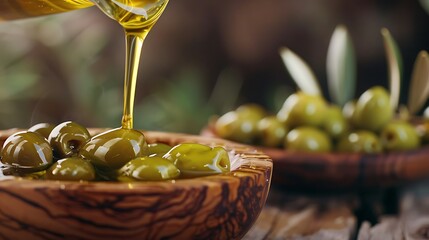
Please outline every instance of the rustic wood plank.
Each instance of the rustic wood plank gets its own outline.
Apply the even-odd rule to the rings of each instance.
[[[363,222],[360,228],[357,239],[360,240],[382,240],[386,239],[393,240],[401,240],[405,239],[404,236],[403,228],[401,220],[397,217],[393,216],[386,216],[381,218],[380,222],[372,227],[369,222]]]
[[[347,240],[351,239],[356,230],[356,225],[357,221],[352,210],[353,201],[349,199],[336,196],[305,196],[295,195],[291,196],[286,193],[274,190],[270,194],[267,204],[254,226],[243,239],[246,240],[272,239],[297,239],[308,240],[316,239]]]
[[[364,222],[361,226],[358,235],[358,240],[390,239],[396,240],[400,240],[404,239],[409,240],[416,240],[429,239],[429,180],[425,180],[409,185],[402,186],[399,196],[399,213],[396,215],[379,217],[379,222],[372,227],[368,222]],[[385,200],[383,204],[387,204]]]
[[[401,202],[401,220],[404,226],[404,234],[406,239],[414,240],[421,239],[429,239],[429,189],[426,181],[426,184],[412,189],[407,192]]]

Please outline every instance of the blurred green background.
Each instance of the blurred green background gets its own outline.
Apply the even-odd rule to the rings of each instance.
[[[256,102],[274,112],[278,110],[287,96],[296,89],[279,56],[279,47],[287,46],[307,61],[319,79],[323,90],[327,91],[325,66],[326,54],[331,34],[338,24],[343,24],[348,28],[355,45],[358,64],[358,92],[376,84],[387,85],[387,69],[380,29],[384,27],[388,28],[398,43],[404,59],[404,83],[409,80],[414,61],[419,51],[429,49],[428,13],[419,1],[375,0],[348,1],[334,0],[311,1],[307,0],[249,0],[245,1],[237,0],[222,1],[172,0],[161,18],[149,35],[144,46],[137,92],[134,124],[136,128],[151,130],[197,133],[204,127],[211,116],[222,114],[245,102]],[[67,13],[30,19],[0,23],[0,129],[19,127],[26,128],[40,122],[60,123],[69,119],[89,127],[116,127],[120,125],[122,106],[124,59],[124,41],[122,29],[95,8],[91,8]]]

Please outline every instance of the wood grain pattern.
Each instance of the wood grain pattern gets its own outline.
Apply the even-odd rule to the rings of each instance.
[[[429,176],[429,147],[426,146],[420,149],[412,151],[386,153],[382,154],[356,154],[334,153],[317,154],[305,153],[294,153],[282,150],[261,148],[260,150],[263,151],[273,159],[275,170],[273,174],[273,183],[279,183],[285,185],[298,187],[302,186],[310,188],[328,188],[335,189],[388,187],[400,184],[412,182],[423,179]]]
[[[247,161],[239,169],[227,174],[191,179],[160,182],[143,182],[129,183],[97,182],[83,183],[16,179],[0,181],[0,239],[240,239],[249,229],[257,218],[266,200],[269,189],[272,170],[272,160],[260,152],[246,146],[215,139],[171,133],[145,132],[146,136],[150,142],[164,142],[172,144],[183,142],[196,142],[212,145],[221,145],[238,154]],[[0,140],[18,130],[0,133]],[[100,130],[92,130],[93,134]]]

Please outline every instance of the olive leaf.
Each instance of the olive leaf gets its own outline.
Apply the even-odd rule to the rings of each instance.
[[[429,0],[420,0],[420,3],[427,12],[429,13]]]
[[[313,72],[310,68],[307,63],[306,63],[297,55],[288,48],[280,48],[280,54],[284,64],[294,81],[297,85],[300,90],[308,94],[315,95],[322,95],[318,81]]]
[[[330,96],[335,103],[342,106],[354,97],[356,85],[356,59],[352,41],[345,26],[339,25],[335,29],[330,41],[328,49],[326,65],[327,71],[327,77]]]
[[[408,108],[411,114],[416,114],[423,106],[427,100],[429,96],[429,57],[427,51],[421,51],[418,55],[414,64],[411,80],[409,92],[408,104]]]
[[[399,102],[400,93],[401,87],[402,65],[402,58],[397,44],[391,35],[388,29],[384,28],[381,31],[381,33],[383,38],[384,46],[386,52],[386,56],[388,64],[389,85],[390,91],[390,101],[392,109],[397,109]]]
[[[207,104],[211,106],[218,106],[222,108],[219,112],[223,113],[229,111],[234,108],[237,104],[243,84],[243,78],[239,72],[231,68],[226,69],[222,70],[218,77],[212,90]],[[225,96],[225,93],[228,93],[228,97]]]

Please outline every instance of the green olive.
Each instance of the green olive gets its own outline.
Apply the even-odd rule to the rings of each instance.
[[[162,157],[164,154],[171,150],[172,147],[166,144],[160,143],[151,143],[153,144],[148,144],[147,153],[148,156],[154,156],[154,155]]]
[[[348,125],[346,120],[342,113],[341,109],[339,107],[332,105],[327,109],[322,126],[323,128],[332,138],[337,139],[343,135],[348,131]]]
[[[258,126],[258,130],[260,135],[259,137],[262,145],[264,146],[273,147],[277,147],[282,145],[286,136],[287,132],[287,129],[283,123],[274,116],[268,116],[259,121]]]
[[[400,151],[416,149],[420,146],[420,138],[414,126],[409,123],[405,121],[394,121],[387,124],[383,129],[381,133],[381,140],[384,148],[388,151]]]
[[[44,137],[37,133],[31,132],[20,132],[10,135],[6,140],[3,145],[1,152],[1,162],[4,164],[20,170],[28,172],[32,172],[39,171],[45,169],[51,165],[53,161],[53,153],[51,147],[48,142]]]
[[[347,121],[350,124],[354,126],[356,121],[356,105],[357,101],[355,100],[351,100],[344,105],[342,109],[342,113],[344,117]]]
[[[244,118],[243,115],[238,114],[236,111],[232,111],[225,114],[218,119],[215,124],[214,128],[217,135],[222,138],[228,139],[234,141],[245,143],[252,143],[255,139],[257,135],[257,124],[259,119],[248,118]]]
[[[45,175],[46,179],[53,180],[76,181],[90,181],[94,180],[96,175],[94,167],[88,161],[78,157],[69,157],[71,158],[66,158],[59,160],[55,163],[47,170]]]
[[[374,153],[382,153],[383,149],[381,142],[379,138],[375,133],[365,130],[361,130],[352,132],[342,137],[339,141],[336,149],[340,152],[365,153],[371,154]]]
[[[356,104],[356,119],[354,123],[358,128],[372,131],[377,132],[381,130],[393,117],[393,110],[390,104],[390,97],[388,92],[384,88],[379,86],[376,86],[369,89],[362,94],[359,98]]]
[[[64,158],[73,156],[77,156],[80,149],[90,139],[90,135],[87,129],[79,124],[74,122],[68,121],[69,122],[64,122],[56,126],[51,132],[48,138],[48,140],[52,147],[54,151],[54,155],[59,158]]]
[[[294,129],[289,132],[286,137],[284,146],[287,150],[291,151],[304,152],[328,152],[331,150],[332,146],[331,140],[327,134],[317,128],[313,127],[306,126],[302,126]]]
[[[424,121],[426,122],[421,123],[416,126],[416,130],[418,134],[419,137],[423,143],[423,144],[427,144],[429,141],[429,121]]]
[[[184,143],[175,146],[163,157],[173,162],[181,172],[182,176],[187,177],[193,177],[209,175],[230,172],[230,161],[229,156],[227,152],[224,148],[220,147],[210,147],[205,145],[192,143]]]
[[[119,175],[118,180],[123,181],[131,181],[133,180],[148,181],[167,180],[179,178],[180,172],[178,168],[170,161],[161,157],[157,156],[149,156],[147,157],[142,157],[134,159],[125,164],[119,171]]]
[[[327,105],[326,101],[319,95],[312,95],[306,94],[302,92],[298,92],[291,95],[287,98],[282,108],[277,115],[280,121],[284,122],[285,125],[291,128],[304,125],[309,126],[320,126],[323,122],[324,117],[326,113]]]
[[[48,139],[51,132],[54,128],[55,126],[51,124],[47,123],[40,123],[35,125],[34,125],[27,130],[30,132],[36,132],[40,134],[47,139]]]
[[[140,157],[145,156],[147,152],[147,145],[145,137],[143,133],[139,131],[131,129],[116,128],[102,133],[95,136],[82,147],[79,153],[81,157],[88,160],[97,168],[103,171],[107,171],[119,169],[131,160]]]
[[[261,106],[257,104],[255,104],[249,103],[251,104],[246,104],[239,106],[236,110],[237,114],[239,114],[242,118],[251,119],[255,119],[253,120],[258,121],[261,119],[266,116],[266,112],[264,108]]]
[[[219,118],[216,122],[214,127],[216,133],[219,137],[235,141],[249,144],[254,142],[258,135],[257,126],[258,123],[266,114],[265,110],[260,106],[256,104],[246,104],[239,107],[234,111],[230,111]]]

